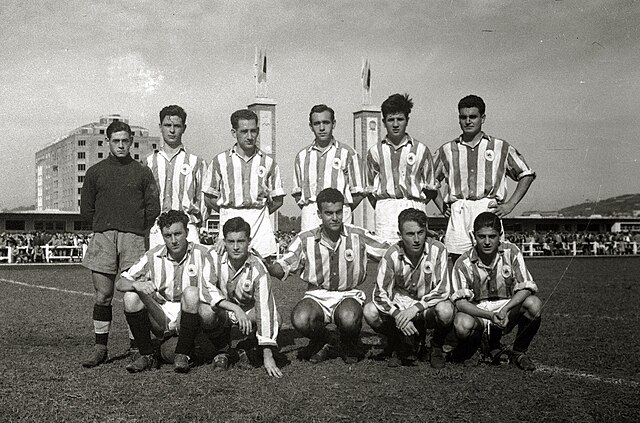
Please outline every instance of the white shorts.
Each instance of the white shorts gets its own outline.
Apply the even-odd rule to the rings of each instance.
[[[362,290],[354,289],[346,291],[331,291],[323,289],[317,289],[308,291],[304,294],[303,299],[312,299],[323,309],[325,325],[333,322],[333,315],[335,310],[344,299],[351,298],[355,299],[362,307],[366,299],[365,293]]]
[[[318,214],[318,207],[316,203],[310,203],[304,206],[301,211],[301,232],[317,228],[322,222]],[[350,224],[352,219],[352,212],[350,206],[345,204],[343,207],[343,222]]]
[[[450,205],[451,213],[448,223],[445,239],[445,245],[449,253],[456,254],[462,254],[472,248],[473,244],[473,224],[476,217],[481,213],[489,210],[489,203],[496,203],[495,199],[484,198],[479,200],[457,200]]]
[[[426,213],[426,204],[418,201],[404,198],[400,199],[381,199],[376,201],[375,214],[375,234],[380,237],[392,243],[399,241],[398,215],[404,210],[410,208],[414,208],[422,211]]]
[[[165,245],[164,240],[161,231],[156,222],[150,231],[149,238],[149,249],[153,248],[159,245]],[[194,243],[199,244],[200,242],[198,230],[194,224],[190,223],[186,226],[188,226],[188,231],[187,240]]]
[[[179,329],[179,320],[181,309],[181,302],[176,302],[168,301],[163,304],[158,304],[163,311],[166,317],[165,336],[166,336],[172,333],[177,333]]]
[[[220,208],[220,232],[222,235],[222,227],[228,220],[234,217],[242,217],[251,227],[251,248],[255,249],[263,258],[276,255],[278,251],[272,224],[269,215],[268,209],[266,206],[261,209],[247,209],[225,208]]]
[[[511,299],[501,299],[503,300],[487,301],[482,301],[475,305],[482,310],[493,312],[499,312]],[[481,318],[478,318],[483,326],[483,331],[488,334],[490,330],[490,320]]]

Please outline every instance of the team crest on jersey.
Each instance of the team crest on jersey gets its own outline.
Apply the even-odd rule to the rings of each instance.
[[[180,170],[182,174],[186,176],[187,175],[191,172],[191,168],[189,164],[186,163],[182,165],[181,170]]]
[[[415,163],[416,159],[416,155],[412,152],[410,152],[407,156],[407,163],[410,167],[411,166]]]
[[[263,178],[266,174],[266,168],[262,165],[258,167],[257,173],[260,178]]]
[[[197,274],[197,266],[196,268],[195,264],[189,264],[187,267],[187,272],[188,276],[193,277],[195,277]]]
[[[427,260],[425,260],[423,264],[423,269],[424,273],[429,274],[433,273],[433,266],[431,262]]]
[[[512,273],[512,270],[510,266],[506,265],[505,264],[502,268],[502,275],[504,278],[508,278],[511,277]]]
[[[339,158],[335,158],[332,163],[332,167],[336,170],[340,170],[341,166],[341,160]]]
[[[245,280],[242,286],[243,288],[243,290],[247,291],[251,289],[251,281],[249,280]]]
[[[352,262],[354,259],[354,253],[352,249],[346,249],[344,253],[344,255],[345,259],[349,262]]]
[[[493,150],[486,150],[485,153],[485,159],[488,161],[493,161],[495,157],[495,154]]]

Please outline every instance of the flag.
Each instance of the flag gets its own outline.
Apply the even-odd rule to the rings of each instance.
[[[363,59],[362,73],[361,78],[364,90],[369,90],[371,86],[371,77],[370,64],[368,59],[364,60]]]
[[[267,63],[266,50],[261,49],[260,52],[258,63],[258,81],[259,83],[267,80]]]

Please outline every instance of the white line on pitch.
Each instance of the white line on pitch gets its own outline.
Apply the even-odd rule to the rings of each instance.
[[[556,366],[538,365],[537,371],[568,376],[574,378],[587,379],[599,382],[603,382],[609,384],[618,385],[628,387],[636,388],[640,386],[640,382],[633,381],[619,378],[603,377],[585,372],[577,371]]]
[[[0,278],[0,282],[4,282],[12,284],[34,288],[59,292],[72,294],[86,296],[90,297],[94,297],[94,294],[85,292],[65,289],[54,287],[39,285],[31,284],[24,282]],[[120,301],[122,300],[114,298],[113,301]]]
[[[628,315],[627,317],[615,316],[615,317],[603,315],[592,315],[588,314],[584,315],[576,315],[565,313],[554,313],[550,315],[556,317],[580,319],[593,320],[621,321],[629,320]]]

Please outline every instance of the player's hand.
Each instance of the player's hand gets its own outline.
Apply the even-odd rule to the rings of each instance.
[[[417,335],[419,333],[412,321],[409,321],[404,327],[400,328],[401,331],[404,335],[409,336]]]
[[[165,303],[166,303],[166,299],[164,298],[156,291],[151,296],[152,299],[157,303],[161,305]]]
[[[131,284],[133,288],[136,292],[144,294],[151,295],[156,292],[156,288],[154,283],[150,281],[136,281]]]
[[[220,256],[225,253],[225,243],[223,238],[218,238],[215,242],[213,246],[214,251]]]
[[[507,203],[498,204],[495,200],[493,200],[488,204],[489,211],[493,212],[495,214],[500,217],[503,217],[509,214],[514,208],[511,204]]]
[[[502,329],[505,327],[504,320],[498,313],[493,313],[491,317],[491,323],[498,327]]]
[[[504,308],[497,313],[497,314],[501,322],[503,328],[504,328],[508,325],[509,321],[509,317],[508,310],[507,312]]]
[[[241,333],[247,336],[251,334],[252,328],[252,323],[246,314],[242,309],[240,309],[234,312],[238,321],[238,325]]]
[[[263,359],[264,363],[264,367],[268,375],[272,377],[281,378],[283,375],[282,371],[278,367],[275,362],[272,351],[268,348],[264,348]]]
[[[400,311],[395,317],[396,326],[401,329],[407,325],[417,314],[416,308],[412,306],[407,309]]]

